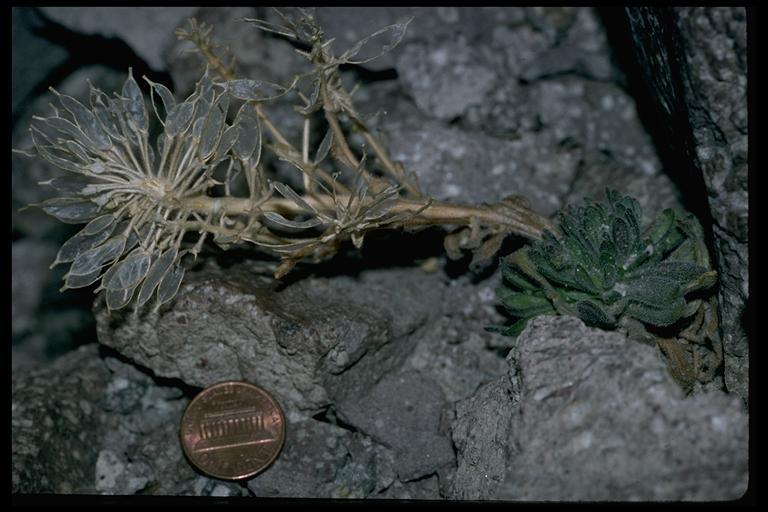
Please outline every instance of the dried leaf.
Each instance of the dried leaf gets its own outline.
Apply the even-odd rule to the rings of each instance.
[[[214,165],[222,161],[227,157],[227,153],[233,148],[238,139],[239,132],[236,126],[230,126],[225,129],[221,137],[218,145],[212,158],[211,157],[210,165]]]
[[[270,221],[283,227],[295,229],[308,229],[322,224],[321,220],[315,217],[304,221],[295,221],[286,219],[281,215],[275,212],[264,212],[263,215]]]
[[[233,126],[238,130],[238,135],[237,140],[233,148],[233,152],[236,157],[241,160],[249,160],[255,156],[254,160],[259,161],[261,153],[261,132],[259,120],[253,106],[249,104],[245,104],[241,108],[236,116]]]
[[[99,124],[95,116],[78,101],[72,97],[58,93],[52,87],[51,90],[57,94],[59,100],[66,110],[70,112],[74,118],[77,125],[93,144],[97,148],[103,150],[108,149],[113,145],[109,137]]]
[[[47,185],[64,194],[71,195],[77,195],[82,194],[85,188],[93,183],[91,180],[80,176],[68,175],[64,176],[60,176],[44,181],[38,182],[39,185]]]
[[[172,137],[187,131],[192,120],[195,110],[195,103],[184,102],[173,107],[166,118],[165,133],[170,137]]]
[[[173,267],[171,271],[165,275],[159,284],[157,294],[157,307],[172,299],[177,293],[184,275],[184,268],[178,264]]]
[[[381,29],[368,36],[357,43],[349,50],[343,54],[340,60],[352,64],[363,64],[372,61],[390,51],[401,42],[406,32],[408,24],[415,18],[411,17],[407,19]],[[364,53],[376,52],[371,41],[380,36],[387,34],[388,42],[382,45],[380,50],[372,56],[366,57],[360,60],[352,60],[352,58],[365,49]],[[366,49],[366,45],[369,45]]]
[[[101,269],[98,269],[93,272],[86,275],[66,274],[64,279],[65,283],[61,290],[82,288],[91,285],[97,281],[101,273]]]
[[[106,301],[107,307],[111,310],[117,310],[126,306],[130,301],[135,290],[135,287],[127,289],[114,290],[108,289],[106,292]]]
[[[504,234],[497,234],[490,237],[482,243],[480,247],[474,251],[473,257],[470,266],[473,268],[477,268],[484,267],[492,261],[501,248],[504,238]]]
[[[305,116],[308,116],[321,109],[323,105],[321,95],[320,96],[322,82],[316,78],[313,82],[313,89],[311,94],[304,107],[295,107],[297,112]]]
[[[198,117],[193,123],[191,132],[191,136],[197,141],[199,141],[202,135],[202,132],[205,125],[206,117]]]
[[[131,253],[122,261],[117,264],[109,280],[104,282],[103,286],[109,290],[122,290],[135,288],[138,284],[146,275],[149,269],[150,263],[150,255],[140,248]]]
[[[92,110],[102,129],[112,138],[118,140],[122,140],[123,138],[114,114],[116,108],[113,101],[105,94],[91,85],[91,93],[90,98]]]
[[[115,222],[115,217],[111,214],[107,214],[96,218],[91,221],[82,229],[81,233],[89,235],[98,234],[103,234],[104,232],[111,233]]]
[[[133,125],[133,128],[141,132],[148,132],[148,120],[146,108],[141,90],[133,77],[131,68],[129,68],[129,74],[128,78],[124,84],[122,89],[123,105],[126,112],[129,124]]]
[[[84,275],[89,274],[102,267],[109,262],[118,258],[123,254],[126,244],[126,236],[119,235],[109,239],[101,245],[88,250],[76,257],[69,271],[72,274]]]
[[[230,95],[235,98],[247,101],[266,101],[278,98],[289,92],[295,84],[296,80],[287,88],[281,85],[265,81],[246,79],[229,80],[223,83]]]
[[[99,207],[89,200],[85,200],[77,198],[54,198],[45,201],[39,205],[45,212],[65,223],[76,224],[85,222],[94,218],[98,213]]]
[[[293,28],[253,18],[245,18],[242,20],[254,24],[259,29],[268,32],[270,32],[288,37],[292,39],[298,39],[299,37],[297,33]]]
[[[279,182],[274,181],[270,183],[272,183],[279,193],[287,199],[292,201],[301,208],[309,212],[318,213],[317,210],[308,203],[298,194],[289,186]]]
[[[164,126],[165,124],[165,120],[169,113],[172,111],[176,104],[173,94],[164,85],[153,82],[145,76],[142,78],[149,83],[151,87],[150,90],[150,96],[155,114]],[[154,97],[155,91],[160,96],[163,106],[165,117],[159,114]]]
[[[81,144],[90,151],[97,153],[103,148],[100,145],[93,141],[75,124],[65,119],[58,117],[51,117],[44,120],[46,125],[62,134],[68,135],[71,139]],[[52,143],[55,139],[51,139]]]
[[[178,252],[172,248],[167,250],[153,262],[148,271],[137,298],[137,306],[140,306],[147,302],[158,285],[170,270],[172,265],[175,263]]]
[[[212,107],[205,119],[205,123],[202,129],[199,150],[199,156],[204,161],[209,159],[213,154],[220,140],[224,130],[226,113],[228,108],[229,100],[227,96],[221,96]]]
[[[334,138],[332,129],[328,129],[326,133],[318,147],[314,160],[314,165],[319,165],[327,156],[333,144]]]
[[[107,232],[105,237],[103,234],[88,235],[81,232],[77,234],[65,242],[59,250],[56,258],[51,265],[51,268],[61,263],[73,262],[79,255],[91,249],[108,238],[110,234]]]
[[[462,229],[449,234],[444,237],[443,244],[444,248],[449,259],[454,261],[459,260],[463,257],[463,253],[461,250],[461,237],[463,236]]]

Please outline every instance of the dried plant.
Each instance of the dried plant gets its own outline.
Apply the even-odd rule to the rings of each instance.
[[[500,329],[505,335],[518,335],[531,318],[540,315],[569,315],[579,317],[587,324],[605,328],[623,328],[634,338],[657,344],[667,356],[672,374],[685,390],[690,391],[695,381],[709,382],[722,362],[721,342],[717,330],[716,302],[711,292],[717,278],[716,272],[712,270],[700,225],[692,215],[679,215],[670,209],[664,210],[644,231],[640,225],[641,212],[638,201],[608,189],[606,205],[588,201],[582,206],[567,208],[560,216],[561,237],[557,237],[547,231],[542,239],[507,256],[501,264],[507,285],[498,290],[503,306],[518,319],[511,327]]]
[[[344,88],[338,68],[344,64],[359,65],[391,50],[402,40],[410,19],[385,27],[338,55],[333,52],[334,39],[326,39],[311,10],[298,9],[290,16],[276,9],[282,24],[246,18],[255,28],[305,43],[308,51],[296,50],[309,63],[308,70],[285,85],[235,76],[235,60],[211,38],[212,27],[191,20],[186,28],[177,31],[178,38],[191,41],[208,65],[190,97],[178,102],[169,89],[144,77],[152,104],[146,105],[141,88],[130,72],[121,92],[111,97],[91,85],[89,106],[54,90],[58,103],[49,117],[35,117],[30,129],[36,154],[69,173],[45,182],[60,195],[37,206],[66,223],[87,223],[83,229],[62,246],[54,264],[70,264],[63,289],[84,287],[99,282],[97,291],[105,290],[107,307],[117,310],[133,303],[136,311],[154,297],[154,309],[174,297],[184,275],[183,256],[197,257],[208,238],[224,249],[247,242],[282,258],[274,276],[281,278],[305,257],[315,261],[332,256],[347,239],[360,248],[367,233],[377,228],[411,229],[438,224],[466,226],[445,239],[449,256],[459,256],[462,250],[474,250],[476,261],[491,259],[509,234],[535,239],[554,226],[517,198],[490,205],[469,206],[440,202],[424,196],[414,176],[393,160],[354,107],[353,92]],[[270,102],[282,97],[299,99],[294,111],[305,119],[297,147],[271,120],[267,111]],[[301,189],[276,179],[264,163],[265,151],[294,166],[300,177]],[[310,148],[314,114],[321,112],[328,129],[318,147]],[[357,56],[383,40],[374,56],[363,60]],[[361,134],[366,147],[352,147],[350,134]],[[238,195],[238,182],[248,191]]]

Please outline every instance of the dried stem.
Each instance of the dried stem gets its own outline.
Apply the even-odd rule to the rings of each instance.
[[[228,81],[236,79],[235,75],[226,65],[225,67],[206,39],[201,37],[193,37],[187,39],[195,44],[208,63],[221,78]],[[260,120],[275,140],[275,147],[280,149],[284,152],[301,155],[300,151],[294,147],[269,118],[262,105],[258,103],[254,103],[255,110]],[[304,163],[303,159],[294,161],[307,175],[316,175],[328,185],[335,187],[342,193],[349,193],[349,190],[342,184],[328,175],[324,170],[316,166]],[[297,164],[301,161],[301,165]]]
[[[482,225],[503,226],[510,233],[520,235],[535,240],[541,239],[545,230],[556,231],[555,226],[546,218],[522,206],[506,209],[507,215],[495,211],[490,207],[480,207],[433,201],[426,206],[426,201],[399,199],[390,210],[392,214],[422,211],[402,224],[410,227],[448,224],[459,225],[470,225],[474,219]],[[183,208],[205,214],[214,211],[234,216],[252,214],[252,205],[249,199],[229,197],[215,198],[207,196],[188,197],[182,200]],[[283,198],[271,198],[262,204],[261,211],[271,211],[286,215],[296,215],[304,213],[294,202]],[[329,212],[334,212],[333,203],[327,198],[303,197],[307,203],[318,210]],[[349,200],[349,196],[338,195],[337,200],[343,204]]]

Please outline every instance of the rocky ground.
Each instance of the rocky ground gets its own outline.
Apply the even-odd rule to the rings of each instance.
[[[585,8],[319,8],[317,16],[337,45],[347,45],[404,16],[415,16],[402,45],[364,68],[344,70],[344,80],[363,83],[355,98],[391,151],[433,197],[476,204],[518,194],[547,216],[584,197],[601,198],[606,185],[636,196],[648,217],[665,207],[705,208],[714,257],[725,283],[720,289],[727,364],[716,385],[683,398],[654,349],[568,317],[537,319],[516,339],[483,330],[505,322],[493,294],[501,275],[495,267],[472,273],[467,261],[449,262],[441,249],[440,231],[372,236],[361,253],[351,251],[317,267],[302,267],[281,284],[270,277],[274,263],[249,253],[211,254],[188,272],[177,299],[158,314],[137,317],[107,312],[102,300],[88,291],[58,293],[62,272],[48,269],[60,243],[75,231],[37,211],[16,209],[48,197],[38,183],[57,172],[42,162],[13,155],[13,267],[12,492],[17,493],[140,494],[275,497],[501,500],[731,500],[744,494],[748,482],[747,339],[742,327],[747,302],[746,221],[746,113],[737,91],[717,96],[724,80],[738,83],[747,76],[741,61],[744,10],[600,11]],[[214,36],[233,46],[242,76],[286,82],[299,67],[289,42],[262,34],[238,18],[274,15],[248,8],[61,8],[13,9],[13,147],[29,147],[27,125],[50,101],[47,85],[82,99],[89,79],[102,90],[118,90],[129,67],[186,95],[198,77],[199,63],[172,34],[190,14],[215,25]],[[185,405],[201,388],[225,379],[244,379],[269,390],[285,410],[288,423],[286,446],[270,468],[244,485],[207,478],[188,465],[178,442],[178,425]],[[654,15],[675,28],[684,42],[703,36],[694,28],[700,18],[714,42],[700,56],[690,44],[672,65],[699,72],[673,98],[694,113],[697,101],[722,99],[708,123],[729,123],[725,143],[694,130],[690,145],[703,161],[714,144],[726,165],[718,176],[709,166],[699,170],[700,191],[670,167],[663,133],[652,132],[625,53],[614,50],[616,26],[654,22]],[[286,133],[300,134],[300,117],[280,103],[270,112]],[[721,80],[708,80],[715,62]]]

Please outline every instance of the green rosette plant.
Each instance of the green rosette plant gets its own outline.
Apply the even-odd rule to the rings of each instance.
[[[570,315],[582,319],[587,325],[609,329],[622,328],[633,337],[647,342],[655,340],[670,359],[679,360],[680,372],[690,374],[683,380],[690,381],[701,372],[685,366],[699,365],[696,353],[687,356],[684,345],[669,342],[677,338],[705,345],[717,336],[714,301],[705,299],[717,281],[717,273],[711,268],[700,225],[693,216],[665,209],[644,230],[641,226],[641,207],[635,199],[607,189],[607,203],[599,203],[588,200],[581,205],[568,207],[560,216],[560,233],[545,232],[544,237],[502,259],[504,285],[496,290],[503,306],[517,321],[508,327],[498,328],[504,335],[517,336],[531,319],[540,315]],[[705,373],[714,373],[711,360]],[[720,353],[712,343],[715,358]]]
[[[680,217],[671,209],[664,210],[645,231],[640,228],[641,210],[637,200],[608,189],[608,204],[588,202],[582,206],[570,207],[560,216],[561,238],[547,230],[543,239],[519,250],[502,261],[503,274],[508,285],[498,290],[503,306],[519,320],[503,332],[507,335],[515,335],[522,331],[528,320],[541,314],[577,316],[590,326],[617,327],[625,315],[650,326],[666,327],[695,312],[696,303],[687,301],[686,296],[692,292],[711,287],[716,281],[716,274],[701,258],[702,250],[695,246],[700,229],[692,216]]]

